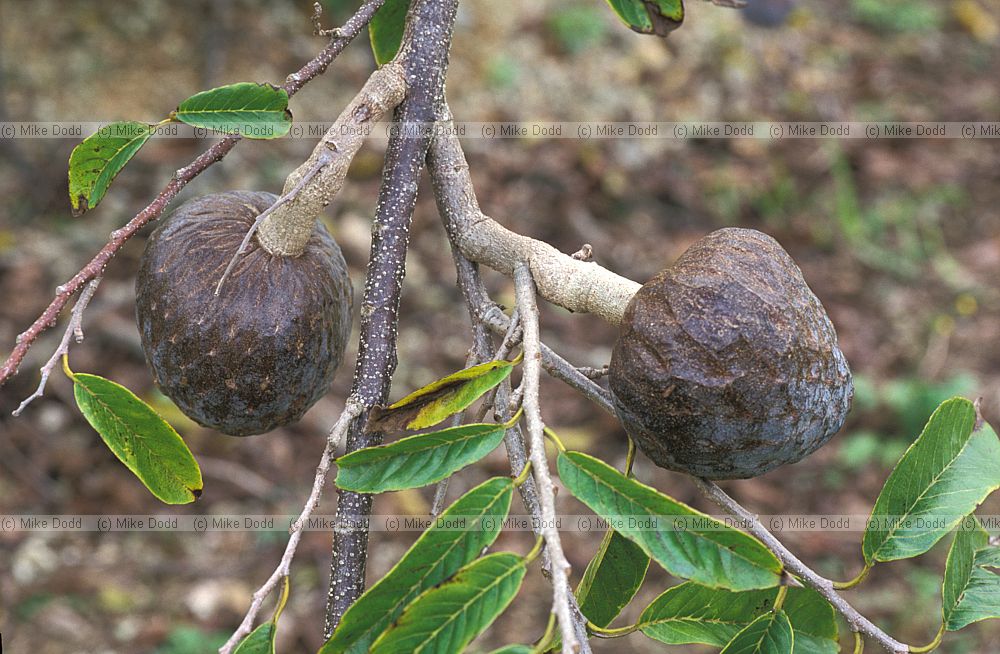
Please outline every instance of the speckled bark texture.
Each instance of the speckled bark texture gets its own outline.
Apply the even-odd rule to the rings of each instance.
[[[298,257],[273,256],[253,240],[216,297],[213,290],[256,217],[278,199],[271,193],[238,191],[211,195],[189,201],[172,213],[148,240],[137,277],[137,319],[147,362],[158,385],[186,414],[200,424],[236,436],[262,433],[299,419],[328,389],[350,334],[352,290],[341,251],[326,229],[318,223],[304,253]]]
[[[714,479],[749,478],[803,458],[827,442],[841,427],[851,404],[853,385],[848,365],[838,346],[835,330],[818,298],[811,292],[796,264],[774,239],[753,229],[721,229],[696,242],[674,264],[641,287],[627,307],[610,363],[610,384],[620,416],[641,451],[662,467]]]

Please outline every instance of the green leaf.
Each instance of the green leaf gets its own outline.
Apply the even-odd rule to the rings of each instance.
[[[789,588],[783,608],[793,628],[794,634],[793,654],[836,654],[840,651],[837,622],[834,607],[813,588]]]
[[[962,398],[954,398],[941,404],[931,417],[920,436],[906,451],[887,480],[876,502],[864,535],[862,548],[866,564],[912,557],[924,553],[969,514],[993,491],[1000,487],[1000,442],[991,427],[984,422],[977,427],[977,411],[972,403]]]
[[[975,622],[1000,616],[1000,548],[989,546],[989,536],[975,517],[971,517],[957,533],[948,555],[942,591],[943,619],[947,630],[955,631]]]
[[[510,478],[493,478],[474,488],[454,502],[439,518],[433,526],[423,533],[392,570],[367,591],[348,609],[335,633],[320,650],[320,654],[350,653],[365,654],[373,642],[400,614],[407,605],[422,592],[446,580],[475,558],[496,539],[510,506],[514,485]],[[464,520],[468,529],[455,529],[455,520]]]
[[[183,101],[171,116],[191,126],[209,129],[228,134],[239,134],[250,139],[271,139],[283,136],[289,131],[293,119],[288,109],[288,93],[283,89],[267,84],[244,82],[221,87],[201,92]]]
[[[341,488],[358,492],[375,493],[420,487],[442,480],[464,467],[480,459],[497,447],[504,438],[505,424],[470,424],[405,438],[386,445],[361,449],[339,458],[336,484]]]
[[[681,26],[684,18],[684,8],[682,0],[607,0],[608,4],[630,29],[643,34],[654,34],[662,37]]]
[[[506,551],[486,556],[471,563],[446,582],[425,592],[410,604],[398,619],[373,645],[371,654],[427,653],[442,654],[459,653],[503,612],[519,590],[525,571],[526,560],[520,556]]]
[[[372,49],[376,62],[380,66],[392,60],[397,54],[401,44],[404,31],[406,17],[410,4],[410,0],[386,0],[385,4],[376,12],[369,25],[369,33]]]
[[[794,634],[788,617],[785,612],[779,611],[766,613],[755,620],[742,630],[726,645],[720,654],[792,654],[794,643]]]
[[[377,407],[371,411],[366,430],[372,431],[395,432],[405,430],[417,430],[434,426],[446,418],[467,408],[485,393],[509,376],[515,362],[501,360],[480,364],[449,375],[421,388],[386,408]]]
[[[272,622],[268,622],[260,625],[249,634],[246,638],[241,641],[234,654],[275,654],[274,642],[276,633],[276,625]]]
[[[148,405],[123,386],[98,376],[76,372],[72,376],[75,399],[83,415],[112,451],[158,499],[168,504],[183,504],[192,502],[201,494],[203,483],[199,466],[185,443],[173,428]]]
[[[774,589],[734,592],[723,589],[713,589],[690,582],[669,589],[654,600],[642,613],[638,622],[643,633],[653,639],[669,644],[704,644],[720,647],[724,646],[752,621],[770,611],[777,597],[778,589]],[[839,651],[837,627],[833,607],[815,591],[808,588],[789,588],[784,605],[784,609],[796,633],[794,654],[835,654]]]
[[[773,587],[780,583],[782,567],[778,559],[757,540],[679,502],[621,473],[600,460],[579,452],[562,452],[557,460],[560,478],[570,492],[595,512],[609,521],[614,529],[637,544],[649,556],[670,573],[708,586],[744,590]]]
[[[534,651],[532,646],[524,645],[508,645],[492,651],[488,654],[530,654]]]
[[[614,530],[610,530],[606,534],[597,553],[588,565],[576,593],[581,611],[591,622],[600,627],[607,627],[631,600],[643,582],[650,559],[640,547]]]
[[[156,126],[138,122],[116,122],[101,127],[95,134],[89,136],[74,148],[69,158],[69,193],[73,215],[78,216],[97,206],[103,198],[112,181],[155,131]]]

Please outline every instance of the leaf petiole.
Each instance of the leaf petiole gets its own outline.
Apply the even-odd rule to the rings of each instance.
[[[866,563],[865,565],[858,575],[852,579],[844,582],[833,582],[833,588],[839,590],[846,590],[851,589],[859,585],[868,575],[874,564],[875,563]]]
[[[76,376],[70,368],[68,362],[68,354],[63,354],[62,359],[62,364],[63,370],[67,377],[71,380],[76,381]]]

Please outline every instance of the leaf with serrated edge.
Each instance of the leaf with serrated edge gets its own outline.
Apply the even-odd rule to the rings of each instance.
[[[369,25],[369,33],[372,50],[377,64],[380,66],[392,60],[397,54],[401,44],[405,25],[405,20],[410,4],[410,0],[386,0],[385,4],[374,15]]]
[[[644,579],[650,559],[639,546],[612,530],[607,532],[595,557],[590,561],[576,592],[581,612],[593,623],[600,627],[607,627],[636,594]]]
[[[426,591],[412,602],[389,629],[372,645],[371,654],[422,654],[457,654],[496,619],[506,608],[518,592],[525,573],[525,558],[512,553],[502,552],[485,556],[469,564],[444,583]]]
[[[971,516],[957,533],[948,555],[942,589],[942,603],[944,623],[948,631],[955,631],[977,621],[1000,617],[1000,548],[989,546],[989,536],[975,517]]]
[[[198,93],[183,101],[173,113],[173,117],[182,122],[197,127],[209,129],[228,134],[239,134],[246,138],[257,139],[272,139],[286,135],[292,125],[292,117],[287,108],[289,94],[283,89],[267,84],[245,82],[220,87]]]
[[[474,488],[454,502],[439,518],[438,522],[442,527],[433,526],[423,533],[396,565],[349,608],[334,634],[320,650],[320,654],[365,654],[374,641],[399,615],[407,604],[422,592],[442,582],[478,556],[481,551],[495,540],[509,509],[514,486],[510,478],[493,478]],[[456,530],[452,522],[463,517],[469,522],[467,530]]]
[[[125,121],[102,126],[96,133],[89,136],[74,148],[69,158],[69,193],[73,215],[78,216],[99,204],[113,180],[156,130],[154,126],[141,122]]]
[[[275,654],[274,643],[276,631],[276,625],[272,622],[268,622],[260,625],[249,634],[246,638],[241,641],[234,654]]]
[[[394,432],[406,430],[418,430],[434,426],[446,418],[467,408],[489,390],[508,377],[512,370],[513,362],[500,360],[477,365],[449,375],[419,389],[386,408],[377,407],[372,410],[366,429],[370,431]]]
[[[725,647],[720,654],[793,654],[794,642],[795,635],[788,617],[784,611],[766,613],[752,622],[735,636]]]
[[[431,433],[408,437],[385,445],[361,449],[337,459],[338,471],[336,481],[337,487],[358,492],[375,493],[420,487],[443,480],[455,472],[480,459],[495,449],[504,438],[505,425],[484,423],[459,426]]]
[[[200,469],[192,454],[177,432],[150,407],[126,388],[116,383],[98,376],[75,372],[72,376],[76,401],[83,415],[112,451],[143,483],[157,498],[168,504],[182,504],[194,501],[201,493],[203,485]]]
[[[638,622],[641,631],[650,638],[669,644],[704,644],[722,647],[753,620],[772,609],[778,593],[778,588],[738,592],[721,589],[713,589],[690,582],[668,589],[643,610]],[[839,651],[837,627],[833,607],[814,590],[807,588],[788,588],[784,607],[795,632],[795,654],[835,654]]]
[[[680,26],[684,17],[684,8],[682,0],[607,0],[608,4],[624,23],[631,29],[642,34],[654,34],[658,36],[665,36]]]
[[[977,413],[973,404],[962,398],[953,398],[941,404],[931,417],[920,436],[906,451],[887,480],[875,504],[862,544],[864,558],[869,565],[877,561],[888,561],[917,556],[927,551],[971,512],[992,492],[1000,487],[1000,442],[990,426],[984,423],[976,429]]]
[[[637,544],[654,560],[670,573],[708,586],[744,590],[773,587],[780,583],[782,568],[780,561],[754,537],[736,530],[621,473],[602,461],[578,452],[564,452],[559,455],[557,464],[561,481],[573,495],[602,517],[617,516],[627,517],[613,525],[617,531]],[[658,523],[667,519],[679,518],[688,523],[696,521],[701,524],[687,524],[684,529],[675,529],[671,523],[649,530],[629,517],[648,518]]]

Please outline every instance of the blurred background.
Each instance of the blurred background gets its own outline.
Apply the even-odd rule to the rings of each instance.
[[[725,226],[754,227],[773,235],[789,251],[830,313],[857,381],[853,412],[843,431],[811,458],[754,480],[724,484],[735,497],[757,513],[867,513],[892,466],[939,402],[951,396],[982,397],[987,420],[1000,421],[1000,152],[996,140],[578,140],[568,139],[467,139],[465,144],[483,209],[506,226],[570,252],[590,242],[601,265],[643,282],[710,230]],[[744,12],[690,0],[686,23],[666,40],[632,34],[599,0],[462,0],[447,93],[457,120],[799,120],[1000,121],[1000,3],[996,0],[752,0]],[[133,278],[148,229],[115,257],[85,318],[86,341],[71,350],[73,368],[113,378],[156,405],[182,433],[202,465],[206,492],[194,506],[170,509],[159,504],[106,449],[75,409],[69,380],[54,374],[45,396],[15,420],[9,414],[31,391],[62,330],[53,330],[36,344],[16,377],[0,390],[0,514],[297,513],[306,497],[323,442],[349,388],[352,363],[345,364],[332,391],[300,423],[265,436],[237,440],[200,428],[184,418],[151,384],[134,324]],[[238,81],[280,82],[325,44],[311,33],[311,1],[228,0],[88,2],[0,0],[0,121],[158,120],[195,91]],[[272,572],[287,539],[285,533],[0,533],[0,630],[9,652],[145,652],[187,654],[213,651],[239,623],[253,590]],[[56,286],[69,278],[188,161],[208,145],[204,141],[154,138],[120,176],[99,208],[72,220],[65,185],[72,139],[0,139],[0,357],[49,302]],[[428,185],[424,185],[414,224],[393,398],[463,366],[468,344],[467,320]],[[938,625],[946,539],[920,559],[881,565],[849,600],[898,639],[919,645],[930,641]],[[280,191],[284,178],[313,148],[309,139],[244,143],[190,185],[177,201],[229,188]],[[314,651],[320,647],[330,536],[307,532],[294,565],[290,603],[280,623],[279,652]],[[384,141],[375,140],[360,153],[327,217],[361,292]],[[570,444],[620,465],[626,450],[618,422],[548,378],[543,383],[545,419]],[[290,102],[297,121],[331,121],[374,67],[364,38]],[[580,366],[607,362],[616,331],[595,318],[544,307],[543,340]],[[824,575],[845,580],[860,570],[860,533],[785,533],[790,548]],[[542,634],[550,590],[536,571],[506,615],[473,647],[482,650]],[[987,654],[1000,651],[1000,624],[992,621],[947,636],[942,652]],[[704,510],[709,508],[683,476],[662,472],[640,457],[638,478]],[[417,534],[374,534],[369,579],[385,573]],[[378,512],[427,514],[433,488],[378,497]],[[500,451],[453,480],[450,497],[508,468]],[[619,624],[627,624],[672,580],[655,566]],[[568,532],[565,543],[576,575],[581,574],[601,537]],[[595,652],[669,650],[635,634],[624,641],[595,641]],[[327,0],[326,24],[338,24],[356,8],[356,0]],[[510,282],[488,273],[495,299],[512,305]],[[497,548],[527,548],[528,534],[502,534]],[[560,504],[568,514],[587,511],[564,494]],[[991,499],[982,511],[997,514],[1000,503]],[[319,513],[334,512],[330,492]]]

